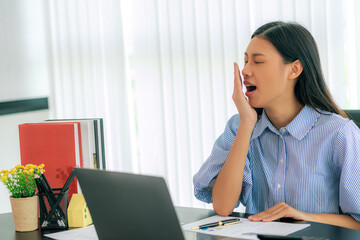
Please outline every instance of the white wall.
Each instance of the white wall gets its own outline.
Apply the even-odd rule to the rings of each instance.
[[[20,99],[44,97],[48,96],[48,78],[49,74],[48,69],[46,36],[43,4],[41,0],[33,0],[29,1],[23,0],[0,0],[0,87],[0,101],[6,101]]]
[[[0,131],[1,135],[0,140],[1,151],[0,164],[0,170],[10,169],[20,163],[20,154],[18,129],[18,125],[23,123],[38,122],[42,121],[49,118],[49,110],[41,110],[35,111],[22,113],[12,114],[0,116]],[[0,184],[0,213],[11,212],[10,203],[8,196],[11,195],[4,184]]]
[[[49,96],[48,78],[49,76],[47,53],[46,36],[43,5],[41,0],[0,0],[0,102],[23,99],[45,97]],[[49,118],[49,110],[37,111],[5,115],[0,115],[0,170],[9,169],[20,163],[20,157],[18,131],[18,124],[28,122],[37,122]],[[10,212],[9,192],[1,182],[0,185],[0,213]]]

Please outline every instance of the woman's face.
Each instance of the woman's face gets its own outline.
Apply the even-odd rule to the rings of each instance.
[[[275,47],[268,41],[258,37],[254,37],[249,44],[245,54],[244,60],[245,62],[242,72],[244,79],[244,84],[247,90],[245,94],[249,100],[249,104],[253,107],[260,108],[264,108],[280,106],[287,101],[289,97],[294,97],[294,81],[290,81],[288,77],[291,70],[291,64],[285,64],[281,56]]]

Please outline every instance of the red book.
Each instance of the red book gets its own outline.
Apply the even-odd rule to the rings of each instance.
[[[74,122],[47,122],[45,123],[27,123],[19,125],[19,135],[20,145],[21,163],[22,165],[31,164],[39,165],[43,163],[45,166],[45,175],[52,189],[53,188],[62,188],[74,167],[77,166],[82,167],[81,137],[80,130],[80,123]],[[69,190],[69,199],[71,199],[72,194],[77,192],[77,182],[75,178],[71,184]]]

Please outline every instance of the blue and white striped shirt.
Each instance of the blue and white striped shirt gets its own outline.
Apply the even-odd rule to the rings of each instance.
[[[278,131],[272,124],[264,113],[254,127],[251,138],[243,176],[243,186],[239,201],[245,206],[247,213],[255,214],[265,210],[280,202],[284,202],[298,210],[313,213],[351,214],[356,220],[360,222],[360,131],[353,121],[344,118],[339,115],[326,113],[320,114],[310,107],[306,105],[292,122]],[[211,154],[207,160],[193,178],[195,196],[200,200],[208,203],[212,203],[212,186],[227,157],[236,136],[240,122],[238,113],[229,120],[222,135],[216,140]]]

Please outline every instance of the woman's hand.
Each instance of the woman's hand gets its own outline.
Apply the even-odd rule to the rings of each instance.
[[[250,221],[254,221],[258,222],[259,221],[268,222],[276,220],[280,218],[287,217],[292,218],[296,220],[309,220],[307,217],[306,213],[303,212],[295,209],[283,202],[281,202],[270,208],[265,211],[259,213],[251,216],[248,218]]]
[[[354,229],[360,231],[360,223],[351,216],[346,214],[339,214],[317,213],[306,213],[295,209],[291,207],[283,202],[281,202],[272,207],[267,210],[257,214],[247,217],[251,221],[260,222],[258,221],[268,222],[276,220],[280,218],[287,217],[297,220],[311,221],[316,222],[328,224]]]
[[[242,122],[243,121],[249,121],[255,125],[255,124],[257,120],[257,114],[255,110],[251,107],[246,98],[242,90],[243,86],[242,80],[240,74],[239,68],[237,63],[234,63],[234,88],[233,95],[232,97],[235,104],[239,113]]]

